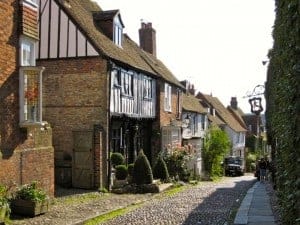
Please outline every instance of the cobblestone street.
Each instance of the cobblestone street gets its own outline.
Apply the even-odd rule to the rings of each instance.
[[[241,200],[243,194],[253,183],[254,179],[252,175],[240,177],[226,178],[221,182],[217,183],[209,182],[201,183],[195,187],[184,191],[176,195],[162,199],[154,199],[148,202],[142,207],[131,212],[123,216],[121,216],[109,222],[105,223],[107,225],[114,225],[125,224],[129,225],[146,224],[157,225],[174,224],[178,224],[190,225],[194,224],[201,225],[206,225],[210,224],[215,225],[223,225],[229,218],[232,207],[238,205]]]
[[[201,182],[197,185],[189,188],[172,196],[167,197],[162,194],[122,194],[124,195],[110,194],[100,195],[96,193],[87,193],[87,195],[96,195],[89,199],[84,198],[85,194],[80,194],[71,201],[66,198],[57,198],[57,202],[53,205],[48,213],[34,218],[13,218],[12,224],[33,225],[62,225],[83,224],[86,220],[109,212],[113,210],[123,208],[140,202],[144,202],[140,207],[124,215],[118,217],[105,223],[107,225],[126,225],[147,224],[152,225],[167,224],[202,225],[211,224],[216,225],[220,224],[223,225],[228,219],[232,207],[239,204],[242,199],[244,193],[251,187],[255,180],[252,174],[239,177],[224,177],[220,182]]]

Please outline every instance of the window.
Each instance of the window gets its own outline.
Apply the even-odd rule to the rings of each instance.
[[[176,108],[177,114],[177,118],[180,118],[181,117],[182,109],[182,104],[181,100],[182,102],[181,96],[181,92],[178,88],[177,93],[177,110]]]
[[[146,99],[152,99],[153,95],[152,90],[152,80],[150,79],[144,79],[143,86],[143,97]]]
[[[171,112],[172,111],[171,108],[171,98],[172,90],[170,85],[166,83],[165,84],[165,88],[164,103],[164,107],[165,111]]]
[[[42,109],[41,102],[42,104],[41,97],[41,77],[43,68],[37,67],[21,67],[20,72],[20,106],[21,104],[20,111],[20,119],[21,123],[42,123],[42,116],[41,109]]]
[[[120,47],[122,47],[122,41],[123,27],[121,22],[119,18],[119,16],[117,16],[117,18],[116,16],[114,20],[113,35],[113,39],[114,43]]]
[[[34,42],[33,42],[28,39],[22,38],[21,41],[21,50],[20,54],[21,58],[21,66],[35,66],[35,53],[34,55],[35,50],[34,46]]]
[[[133,96],[133,89],[132,91],[133,86],[132,81],[133,83],[133,75],[127,72],[123,71],[121,72],[122,78],[121,77],[122,81],[122,94],[125,95],[129,96]]]

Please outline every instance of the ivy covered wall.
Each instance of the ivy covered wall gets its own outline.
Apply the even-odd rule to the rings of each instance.
[[[274,44],[272,49],[269,53],[269,62],[266,86],[266,116],[268,141],[272,148],[272,156],[275,163],[276,173],[275,181],[278,192],[279,201],[282,211],[283,224],[300,224],[300,128],[300,0],[275,0],[276,10],[276,16],[273,33]]]

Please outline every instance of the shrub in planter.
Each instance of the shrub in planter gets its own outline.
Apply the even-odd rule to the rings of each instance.
[[[124,165],[118,165],[115,167],[116,171],[115,170],[116,174],[114,175],[116,175],[116,179],[121,180],[123,180],[127,178],[128,172],[127,167]]]
[[[158,158],[154,166],[153,171],[153,177],[157,179],[159,179],[163,181],[168,181],[169,179],[169,175],[166,163],[165,162],[162,157],[163,156],[158,156]]]
[[[131,176],[132,176],[133,173],[134,163],[128,164],[128,168],[127,166],[128,171],[128,175]]]
[[[116,167],[115,166],[124,164],[125,159],[123,155],[122,154],[118,152],[115,152],[111,154],[110,158],[112,165],[112,166]]]
[[[146,156],[141,149],[136,160],[134,164],[133,171],[133,182],[139,185],[144,184],[151,184],[153,181],[153,176],[151,167],[149,162]]]
[[[11,211],[10,209],[9,200],[8,187],[3,185],[0,185],[0,223],[5,221],[9,216]]]
[[[48,210],[49,203],[49,199],[47,195],[43,190],[38,188],[37,186],[37,182],[32,182],[31,184],[27,184],[20,187],[18,189],[12,201],[12,212],[16,214],[33,217],[40,214],[46,213]]]

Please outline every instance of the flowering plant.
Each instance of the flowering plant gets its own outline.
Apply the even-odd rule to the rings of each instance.
[[[33,87],[32,87],[26,90],[25,93],[25,98],[30,102],[35,102],[37,100],[38,96],[38,88],[39,87],[35,86]]]

